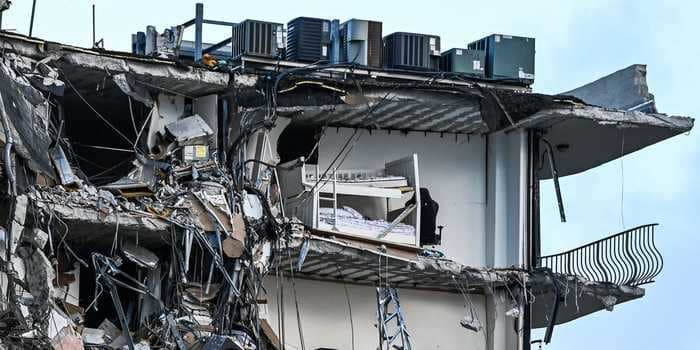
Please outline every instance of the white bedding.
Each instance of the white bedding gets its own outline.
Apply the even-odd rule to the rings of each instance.
[[[338,215],[338,221],[335,226],[339,232],[360,235],[375,239],[387,229],[391,223],[384,220],[373,220],[364,218],[359,212],[350,207],[345,206],[337,209]],[[406,244],[415,244],[415,227],[408,225],[399,222],[387,235],[381,238],[389,241]],[[319,208],[319,229],[332,230],[334,217],[333,212],[333,208]]]

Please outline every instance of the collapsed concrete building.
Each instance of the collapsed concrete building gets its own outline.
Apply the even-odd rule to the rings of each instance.
[[[540,256],[540,216],[540,203],[540,181],[554,179],[561,217],[565,221],[564,200],[557,183],[560,177],[579,173],[691,129],[693,119],[657,113],[645,82],[646,68],[638,64],[563,95],[539,95],[523,85],[466,79],[442,74],[416,74],[343,65],[306,64],[246,56],[226,65],[204,65],[175,59],[76,47],[1,31],[0,88],[2,204],[0,210],[1,259],[0,346],[7,348],[331,349],[530,349],[533,328],[546,328],[544,341],[548,343],[556,325],[644,296],[643,286],[660,273],[664,262],[653,241],[655,224],[641,226],[557,255]]]

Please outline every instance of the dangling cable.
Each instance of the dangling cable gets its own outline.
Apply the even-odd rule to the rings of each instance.
[[[286,248],[289,260],[290,274],[292,284],[293,294],[295,301],[296,315],[297,321],[300,340],[302,350],[305,350],[305,344],[300,313],[297,293],[292,262],[291,254],[288,247]]]

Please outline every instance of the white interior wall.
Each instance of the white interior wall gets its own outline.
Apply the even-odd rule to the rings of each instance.
[[[444,226],[441,250],[448,256],[459,262],[472,266],[485,266],[484,250],[485,230],[484,224],[485,212],[484,196],[485,140],[482,136],[472,136],[460,135],[456,140],[454,135],[446,134],[442,137],[438,134],[411,133],[405,134],[396,132],[376,131],[371,134],[367,131],[361,131],[362,135],[340,168],[345,169],[384,169],[385,163],[408,156],[414,153],[418,154],[419,173],[421,187],[428,188],[433,198],[440,206],[436,224]],[[355,130],[347,128],[328,128],[320,144],[319,163],[321,169],[325,169]]]
[[[456,141],[453,135],[411,133],[363,132],[340,169],[382,169],[385,163],[417,153],[422,187],[427,187],[440,206],[437,222],[445,227],[441,249],[450,258],[473,267],[488,266],[505,267],[521,264],[523,204],[522,195],[527,183],[523,182],[521,166],[526,159],[527,139],[525,132],[495,133],[486,138],[479,136],[460,136]],[[507,305],[501,304],[502,296],[473,297],[482,321],[489,335],[489,344],[486,348],[484,332],[472,333],[460,327],[459,322],[465,312],[463,300],[460,295],[426,291],[402,290],[400,295],[407,322],[414,335],[414,349],[516,349],[518,338],[513,326],[514,320],[504,315]],[[297,287],[302,323],[310,328],[305,334],[307,348],[326,347],[350,349],[350,330],[343,284],[297,280]],[[356,348],[377,348],[375,290],[371,287],[348,285],[352,305],[355,328]],[[325,169],[355,130],[347,128],[327,128],[319,149],[319,162],[321,169]],[[291,286],[285,286],[285,309],[288,341],[298,345],[298,334]],[[271,321],[276,330],[274,291],[275,286],[268,281]],[[281,125],[273,129],[270,135],[273,151],[276,150],[276,139],[289,121],[281,119]],[[485,173],[488,162],[488,182]]]
[[[282,117],[277,120],[276,126],[269,131],[268,136],[269,141],[273,159],[271,159],[266,148],[264,155],[264,161],[276,162],[280,159],[277,152],[277,143],[280,136],[283,130],[289,125],[291,121],[289,118]],[[254,133],[248,140],[246,144],[246,153],[247,159],[251,159],[255,158],[255,153],[257,145],[258,139],[257,137],[258,133]]]
[[[340,169],[384,169],[385,163],[405,157],[414,153],[418,154],[418,158],[421,186],[429,189],[432,197],[440,206],[436,223],[444,226],[442,244],[438,249],[454,260],[475,267],[486,266],[484,250],[485,244],[485,138],[481,136],[471,136],[461,135],[456,139],[452,134],[446,134],[442,137],[438,134],[413,132],[406,134],[397,132],[375,131],[371,134],[367,131],[362,131],[362,135],[342,165]],[[327,128],[319,148],[319,159],[320,171],[323,172],[354,130],[349,128]],[[282,131],[291,121],[287,118],[280,118],[276,127],[271,130],[269,136],[272,150],[276,158],[277,141]],[[251,138],[248,147],[248,158],[254,157],[255,138]],[[370,204],[375,210],[382,202]]]
[[[402,311],[415,349],[466,350],[485,350],[485,337],[483,332],[473,332],[461,327],[459,323],[467,311],[464,299],[461,295],[452,293],[401,289],[399,293]],[[347,300],[342,283],[324,282],[296,279],[296,286],[302,327],[306,349],[329,348],[343,350],[352,350],[350,318]],[[376,291],[374,287],[354,285],[347,285],[352,311],[352,318],[355,335],[355,349],[376,349],[378,345],[378,333],[376,327]],[[284,298],[285,332],[288,349],[301,349],[293,290],[290,282],[283,280]],[[265,284],[268,294],[269,321],[276,333],[278,329],[277,319],[276,282],[275,278],[267,278]],[[483,324],[486,320],[483,296],[471,295],[479,319]]]
[[[150,150],[151,149],[158,144],[159,140],[158,134],[164,134],[166,125],[179,119],[184,115],[185,105],[185,100],[183,96],[165,94],[162,93],[157,95],[156,113],[151,116],[148,131],[147,140],[147,144]]]

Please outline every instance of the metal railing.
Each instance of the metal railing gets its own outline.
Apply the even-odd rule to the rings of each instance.
[[[607,282],[619,285],[636,286],[652,282],[655,277],[663,270],[663,258],[654,243],[654,229],[659,224],[648,224],[631,229],[568,251],[559,254],[540,257],[538,261],[538,266],[550,268],[553,272],[562,274],[580,276],[592,281],[601,282]]]
[[[238,25],[237,23],[214,20],[209,20],[204,18],[204,7],[203,3],[196,3],[195,18],[188,21],[182,24],[183,29],[187,28],[194,25],[195,29],[195,36],[193,52],[193,57],[195,61],[199,61],[202,58],[203,54],[212,53],[221,48],[222,48],[232,42],[232,37],[227,38],[206,48],[203,48],[203,24],[209,24],[223,26],[227,26],[232,28]]]

